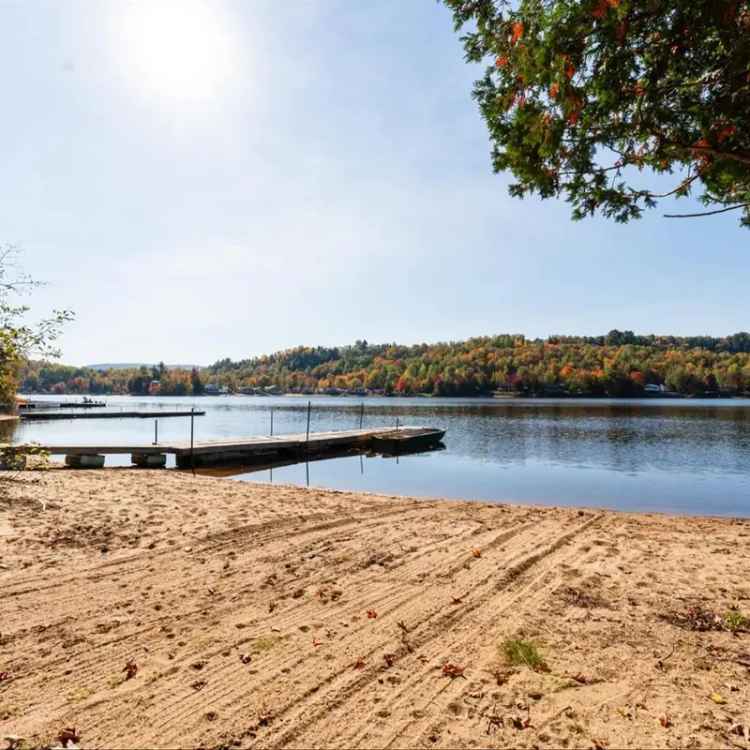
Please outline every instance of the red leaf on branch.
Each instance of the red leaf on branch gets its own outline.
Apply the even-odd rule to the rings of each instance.
[[[598,4],[594,8],[592,11],[592,16],[598,19],[603,19],[609,9],[609,3],[605,0],[599,0]]]

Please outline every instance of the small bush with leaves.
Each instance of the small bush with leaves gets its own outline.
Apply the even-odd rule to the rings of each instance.
[[[736,609],[731,609],[724,615],[724,625],[727,630],[735,634],[747,629],[750,628],[750,619]]]
[[[24,446],[7,446],[0,448],[0,470],[15,472],[21,472],[28,468],[32,468],[36,470],[42,470],[48,468],[49,462],[49,453],[40,446],[32,445],[26,445]]]

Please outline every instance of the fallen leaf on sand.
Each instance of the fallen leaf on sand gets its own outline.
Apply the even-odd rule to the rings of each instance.
[[[125,666],[122,671],[126,673],[126,681],[135,677],[138,671],[138,666],[133,659],[127,661]]]
[[[516,716],[517,717],[512,717],[511,722],[514,728],[518,730],[522,730],[529,727],[531,723],[529,717],[524,718]]]
[[[474,548],[472,551],[472,555],[476,558],[480,558],[482,553],[481,554],[481,550],[477,548]]]
[[[374,610],[367,610],[367,615],[368,619],[376,619],[378,615],[376,611]]]
[[[251,663],[252,659],[252,655],[245,653],[244,653],[239,656],[240,660],[243,664],[247,664]]]
[[[742,724],[736,723],[731,726],[729,731],[733,734],[743,737],[746,739],[750,739],[750,730],[745,728]]]
[[[364,659],[360,658],[353,664],[353,668],[359,670],[364,669],[366,663]]]
[[[672,725],[671,717],[667,714],[668,715],[661,716],[659,720],[662,727],[667,728],[671,727]]]
[[[77,731],[75,727],[65,727],[58,733],[57,738],[58,742],[65,748],[71,745],[75,745],[80,742],[81,736]]]
[[[452,679],[459,677],[465,677],[464,672],[465,668],[452,663],[445,663],[442,668],[442,674],[451,678]]]
[[[710,695],[710,699],[717,704],[721,705],[726,704],[726,700],[723,696],[718,693],[713,693]]]

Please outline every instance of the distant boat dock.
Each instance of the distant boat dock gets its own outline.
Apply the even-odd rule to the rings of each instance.
[[[398,444],[405,452],[416,447],[427,447],[438,444],[446,431],[431,428],[402,426],[397,428],[362,429],[240,438],[227,440],[194,442],[190,441],[159,444],[97,444],[83,445],[67,444],[2,445],[0,449],[11,452],[32,449],[54,455],[65,455],[66,464],[79,468],[97,468],[103,466],[107,455],[129,454],[134,465],[144,467],[161,467],[166,465],[167,455],[175,455],[178,468],[191,468],[256,461],[268,457],[301,456],[320,454],[331,451],[371,449],[384,439],[393,440],[394,435],[398,435]]]
[[[67,410],[63,411],[33,411],[21,411],[19,415],[21,420],[26,421],[60,420],[83,419],[114,419],[137,418],[142,419],[157,418],[204,416],[206,411],[178,411],[159,410],[145,411],[95,411],[75,412]]]

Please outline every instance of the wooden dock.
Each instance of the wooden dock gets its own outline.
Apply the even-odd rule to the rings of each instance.
[[[386,428],[289,434],[274,436],[258,436],[199,442],[172,442],[161,444],[89,444],[0,445],[0,450],[21,451],[32,447],[53,455],[65,455],[67,464],[85,466],[101,465],[103,456],[130,453],[134,464],[141,466],[164,466],[167,455],[175,455],[178,468],[186,468],[256,461],[260,458],[313,455],[331,451],[351,449],[366,449],[372,446],[374,438],[394,433],[393,427]],[[398,430],[405,435],[424,433],[425,428],[404,426]]]
[[[82,419],[115,419],[136,418],[140,419],[155,418],[163,418],[201,416],[205,416],[205,411],[175,411],[157,410],[155,411],[137,411],[81,412],[57,411],[53,412],[35,411],[24,411],[20,413],[20,420],[27,421],[61,420]]]

